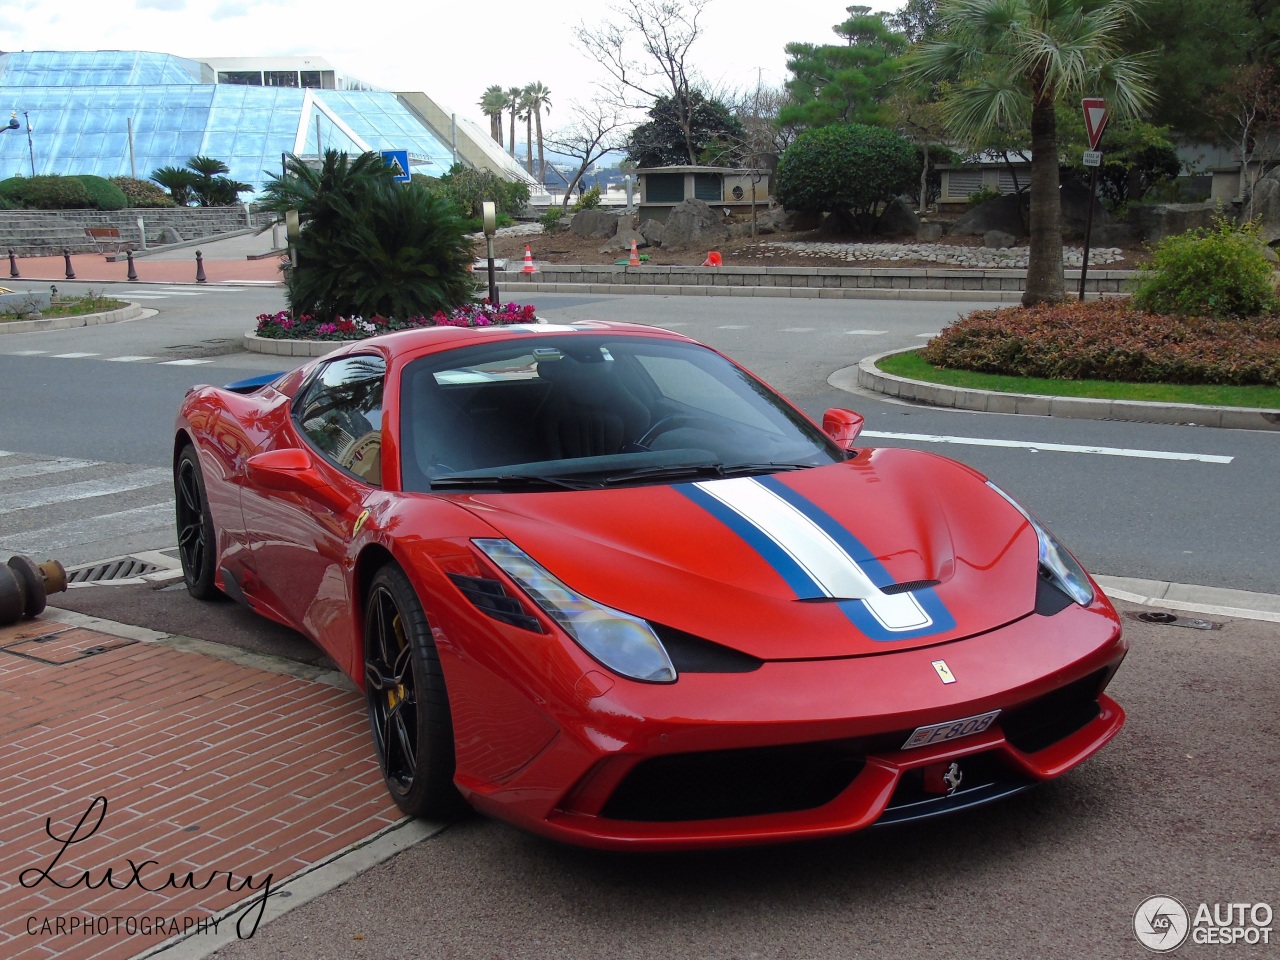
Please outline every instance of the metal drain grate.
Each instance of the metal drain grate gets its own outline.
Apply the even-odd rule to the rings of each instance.
[[[127,579],[141,576],[158,571],[161,567],[153,563],[148,563],[132,557],[125,557],[68,571],[68,581],[74,583],[87,583]]]

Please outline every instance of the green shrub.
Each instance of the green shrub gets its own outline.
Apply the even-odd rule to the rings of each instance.
[[[1235,224],[1225,217],[1217,217],[1214,229],[1195,229],[1182,234],[1165,238],[1156,245],[1151,263],[1140,271],[1133,296],[1134,304],[1142,309],[1184,316],[1206,316],[1220,319],[1258,317],[1280,311],[1280,302],[1276,294],[1274,272],[1263,251],[1257,223]]]
[[[1143,312],[1124,299],[1108,298],[1103,300],[975,311],[947,327],[920,352],[925,361],[939,367],[1018,376],[1073,380],[1086,379],[1146,383],[1280,385],[1280,316],[1244,324],[1201,317],[1175,317]]]
[[[560,229],[562,219],[564,215],[563,207],[553,204],[546,209],[538,218],[539,222],[542,226],[545,232],[552,233]]]
[[[570,209],[575,212],[590,209],[595,209],[599,207],[601,202],[601,191],[598,184],[581,193],[577,201],[572,205]]]
[[[967,205],[970,210],[991,200],[998,198],[1002,196],[1001,191],[995,188],[988,187],[984,187],[967,195]]]
[[[128,177],[121,176],[110,178],[110,182],[120,189],[126,197],[128,207],[143,208],[174,207],[175,205],[171,197],[161,188],[152,182]]]
[[[449,171],[436,182],[436,192],[450,199],[458,208],[463,218],[482,218],[482,204],[485,200],[494,202],[499,215],[510,217],[522,215],[530,197],[528,185],[522,182],[507,181],[491,171],[468,169],[456,163]]]
[[[97,209],[105,211],[116,211],[124,209],[128,204],[127,197],[119,187],[104,178],[91,175],[75,175],[74,179],[79,180],[85,187],[91,198],[93,206]]]
[[[789,210],[814,213],[840,212],[863,218],[875,215],[883,204],[910,189],[919,172],[914,149],[906,139],[888,130],[859,124],[834,124],[800,134],[784,153],[778,167],[775,190],[776,198]]]
[[[80,179],[73,176],[42,175],[28,178],[13,178],[5,183],[10,192],[6,197],[29,209],[84,209],[94,207],[93,198],[88,189]],[[16,186],[8,187],[15,182]]]

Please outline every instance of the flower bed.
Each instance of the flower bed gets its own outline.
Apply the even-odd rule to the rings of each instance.
[[[922,358],[935,366],[979,372],[1067,380],[1088,379],[1149,383],[1224,384],[1280,384],[1280,316],[1249,320],[1218,320],[1176,317],[1139,311],[1118,298],[1088,302],[975,311],[946,328],[921,351]]]
[[[363,317],[338,318],[326,321],[305,314],[295,318],[289,310],[257,316],[256,336],[268,339],[337,341],[359,340],[377,334],[417,328],[440,326],[477,327],[538,322],[533,306],[510,303],[495,308],[486,300],[479,304],[464,305],[448,313],[439,310],[431,316],[418,316],[403,320],[375,316],[366,321]]]

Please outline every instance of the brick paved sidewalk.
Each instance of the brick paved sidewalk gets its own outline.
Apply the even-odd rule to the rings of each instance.
[[[0,628],[0,954],[11,960],[47,958],[126,960],[182,933],[213,938],[215,917],[224,936],[240,919],[242,936],[252,930],[265,891],[396,824],[401,816],[386,794],[371,746],[362,697],[345,681],[307,667],[228,650],[235,661],[192,651],[202,642],[172,638],[51,609],[44,618]]]
[[[207,283],[282,283],[279,257],[250,260],[242,257],[238,259],[212,259],[206,257],[202,261]],[[197,277],[196,248],[188,250],[189,255],[178,259],[162,259],[158,257],[135,258],[135,270],[141,283],[196,283]],[[127,281],[128,265],[124,259],[113,263],[97,253],[71,255],[72,266],[76,281],[98,282],[111,281]],[[66,266],[64,256],[18,258],[17,262],[21,279],[57,282],[66,280]],[[0,273],[0,285],[4,285],[7,272]]]

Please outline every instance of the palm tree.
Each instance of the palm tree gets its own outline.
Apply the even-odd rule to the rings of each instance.
[[[1030,250],[1024,305],[1063,300],[1064,290],[1059,164],[1056,136],[1056,104],[1089,95],[1106,97],[1111,112],[1118,117],[1138,116],[1152,101],[1151,79],[1140,58],[1120,55],[1121,32],[1134,14],[1131,0],[943,0],[938,9],[941,39],[918,46],[907,58],[908,74],[928,82],[950,81],[952,85],[943,105],[950,130],[963,141],[979,144],[998,131],[1030,130],[1031,147]]]
[[[179,206],[188,206],[194,198],[194,193],[193,189],[198,179],[198,175],[193,171],[184,167],[165,166],[157,169],[151,174],[150,179],[168,191],[175,204]]]
[[[522,92],[519,109],[521,119],[526,121],[526,143],[527,159],[526,164],[529,174],[533,175],[533,127],[534,107],[527,86]]]
[[[524,91],[519,87],[511,87],[506,90],[506,107],[510,114],[510,137],[509,150],[510,154],[514,159],[515,153],[515,124],[519,114]]]
[[[492,85],[485,90],[478,104],[484,114],[489,118],[491,138],[501,146],[503,141],[502,128],[502,119],[507,103],[507,97],[500,85]]]
[[[552,105],[550,97],[551,92],[543,83],[534,81],[525,88],[525,93],[533,113],[536,130],[538,158],[539,181],[545,184],[545,166],[543,136],[541,120],[541,113],[544,108],[549,113]]]

